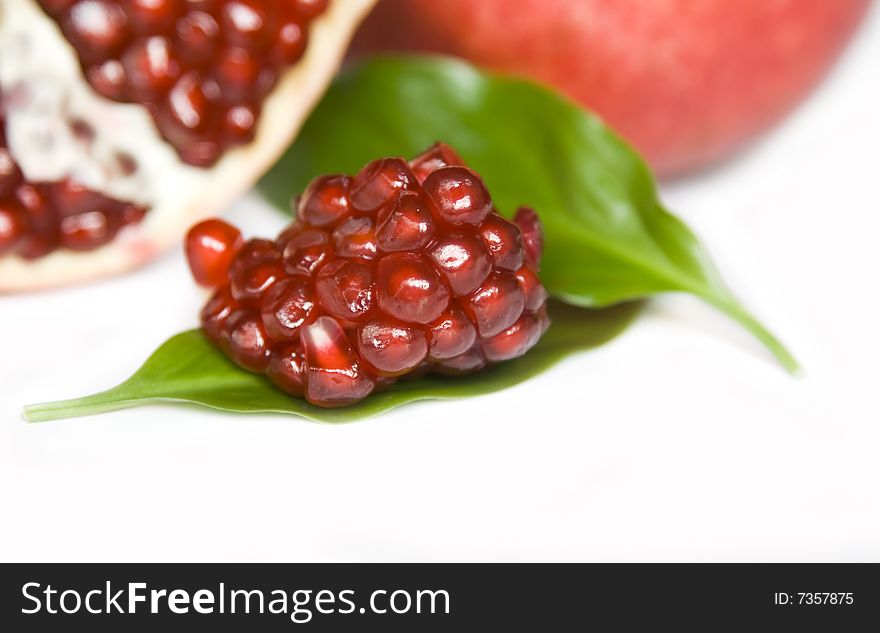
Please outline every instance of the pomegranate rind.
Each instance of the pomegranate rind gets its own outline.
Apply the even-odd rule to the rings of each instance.
[[[95,94],[82,76],[74,49],[66,40],[55,22],[45,15],[34,0],[5,0],[0,7],[0,42],[12,42],[32,29],[54,34],[53,46],[64,51],[65,59],[52,59],[51,69],[59,73],[54,79],[62,82],[72,101],[79,99],[97,119],[107,112],[134,119],[151,130],[151,137],[139,140],[150,144],[137,155],[163,156],[159,168],[146,163],[151,182],[158,184],[145,195],[129,201],[149,205],[150,209],[142,223],[124,228],[108,245],[83,254],[61,249],[36,260],[26,260],[16,255],[0,256],[0,293],[29,291],[79,283],[131,270],[145,264],[178,242],[189,226],[202,219],[217,214],[249,190],[290,144],[311,111],[320,99],[341,64],[349,41],[358,25],[374,5],[375,0],[336,0],[310,24],[308,46],[302,58],[283,73],[277,85],[264,101],[255,140],[247,145],[228,150],[213,168],[203,169],[184,164],[169,144],[163,140],[145,109],[138,105],[114,103]],[[4,64],[14,64],[0,47],[0,81],[3,77]],[[74,67],[77,75],[64,75]],[[16,155],[14,143],[10,142],[11,151]],[[31,177],[24,164],[25,177]]]

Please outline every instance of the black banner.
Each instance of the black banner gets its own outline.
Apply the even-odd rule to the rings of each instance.
[[[597,625],[615,630],[628,630],[649,621],[682,629],[711,630],[732,625],[769,627],[848,631],[880,624],[880,570],[876,565],[650,564],[536,564],[355,565],[231,564],[86,564],[66,565],[3,565],[0,623],[6,631],[61,631],[70,626],[96,632],[158,630],[165,632],[202,630],[269,631],[326,631],[380,629],[384,631],[448,631],[460,626],[510,627],[515,630],[564,630]]]

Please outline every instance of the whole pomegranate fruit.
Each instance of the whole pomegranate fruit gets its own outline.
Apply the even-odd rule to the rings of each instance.
[[[249,188],[287,146],[337,68],[354,28],[373,4],[373,0],[1,0],[0,5],[0,291],[30,289],[83,280],[135,267],[175,241],[195,219],[215,213]]]
[[[512,223],[497,214],[481,177],[467,167],[450,147],[439,143],[414,159],[384,158],[369,163],[356,176],[334,175],[315,178],[295,204],[297,219],[273,241],[258,239],[243,242],[237,229],[217,219],[193,226],[186,240],[187,256],[196,281],[215,290],[201,313],[203,331],[241,367],[267,375],[280,389],[323,407],[349,406],[404,376],[432,372],[456,375],[479,371],[489,364],[519,357],[535,345],[549,325],[545,303],[548,296],[537,275],[542,240],[537,214],[521,207]]]
[[[358,54],[380,51],[423,51],[455,55],[499,71],[537,79],[555,87],[597,113],[641,151],[660,175],[679,174],[730,156],[786,114],[816,85],[841,52],[871,2],[867,0],[443,0],[381,0],[356,37],[353,48]]]

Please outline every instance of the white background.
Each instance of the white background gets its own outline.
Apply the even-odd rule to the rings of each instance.
[[[720,316],[687,297],[669,296],[655,302],[630,331],[603,348],[570,358],[552,370],[512,390],[470,400],[416,404],[365,422],[329,427],[286,417],[229,415],[190,407],[155,406],[81,419],[30,425],[21,420],[22,404],[88,394],[113,385],[132,372],[170,334],[194,326],[201,297],[190,283],[180,251],[136,274],[87,287],[46,294],[0,298],[0,559],[104,561],[509,560],[827,560],[880,561],[880,99],[880,12],[874,10],[842,62],[817,93],[750,152],[710,174],[664,187],[664,200],[694,227],[739,295],[795,352],[808,372],[801,380],[788,377],[759,346]],[[255,233],[274,234],[284,221],[253,195],[237,204],[231,217]]]

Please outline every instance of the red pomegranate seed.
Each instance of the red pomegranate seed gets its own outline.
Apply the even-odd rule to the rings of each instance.
[[[224,120],[223,127],[224,138],[229,139],[233,139],[239,142],[244,143],[254,139],[256,132],[256,128],[257,114],[252,106],[245,105],[234,105],[226,113]]]
[[[287,240],[283,250],[283,258],[286,272],[292,274],[312,275],[331,256],[330,235],[325,231],[311,229],[300,232]]]
[[[128,18],[128,23],[134,32],[142,34],[150,34],[160,32],[166,32],[171,29],[182,12],[182,3],[177,0],[122,0],[121,4]]]
[[[357,349],[359,354],[379,375],[392,377],[411,371],[425,359],[428,347],[425,333],[421,328],[384,317],[379,317],[361,325],[357,331]]]
[[[351,260],[336,260],[324,265],[318,273],[316,279],[317,296],[322,308],[334,316],[351,321],[363,320],[370,312],[373,307],[374,297],[374,278],[372,266],[362,262]]]
[[[420,182],[424,182],[425,178],[433,172],[441,167],[450,166],[464,166],[465,164],[455,151],[450,147],[444,143],[438,142],[410,162],[411,167]]]
[[[269,46],[275,33],[276,25],[275,8],[271,2],[257,2],[253,0],[231,0],[223,5],[221,12],[221,17],[223,28],[227,41],[236,46],[264,49]]]
[[[539,319],[532,313],[526,312],[510,327],[483,342],[482,348],[487,360],[494,362],[499,362],[522,356],[535,345],[543,332]]]
[[[114,232],[107,214],[103,211],[98,209],[74,215],[66,215],[60,219],[59,232],[61,245],[71,250],[80,251],[92,250],[110,241]]]
[[[306,398],[312,403],[325,407],[336,407],[350,405],[366,397],[373,390],[373,383],[359,366],[355,355],[344,331],[336,320],[327,316],[321,316],[313,323],[304,327],[301,336],[307,369]]]
[[[334,175],[315,178],[303,194],[297,207],[297,213],[299,218],[303,223],[318,227],[324,227],[337,223],[350,213],[350,204],[348,195],[351,179],[347,176]]]
[[[377,244],[380,249],[386,252],[421,250],[429,244],[434,234],[434,226],[430,211],[423,197],[415,192],[407,191],[401,193],[393,204],[379,211],[376,235]]]
[[[22,176],[17,164],[16,164],[8,150],[4,147],[0,147],[0,198],[10,196],[16,187],[21,181]]]
[[[228,339],[227,323],[232,313],[240,310],[240,304],[232,297],[229,285],[218,288],[203,308],[200,317],[203,329],[210,339],[221,346],[225,346]]]
[[[296,5],[296,11],[303,19],[313,19],[325,11],[329,0],[292,0]]]
[[[433,202],[442,221],[455,226],[464,225],[479,225],[491,210],[491,199],[480,177],[470,169],[458,165],[438,168],[426,178],[423,184],[424,189]]]
[[[292,276],[279,282],[266,294],[261,303],[261,312],[263,323],[268,334],[273,341],[294,340],[298,338],[301,328],[315,319],[317,315],[315,310],[317,302],[315,292],[308,278],[301,276]]]
[[[391,385],[398,379],[412,379],[430,371],[455,376],[481,370],[489,364],[520,357],[533,347],[549,325],[545,303],[548,296],[527,257],[519,226],[486,209],[494,208],[484,189],[477,175],[463,167],[449,166],[446,161],[458,160],[447,147],[438,144],[413,163],[422,168],[437,164],[425,180],[467,182],[449,200],[462,193],[483,218],[475,225],[463,222],[452,227],[442,219],[419,182],[406,174],[402,159],[375,160],[352,179],[339,175],[316,178],[297,202],[297,219],[273,241],[249,241],[234,259],[221,294],[216,294],[201,315],[207,335],[252,370],[263,360],[261,340],[270,351],[265,374],[285,392],[304,396],[318,406],[347,406]],[[243,306],[249,316],[259,309],[261,328],[238,316]],[[268,277],[254,274],[269,269],[274,277],[267,291],[261,282]],[[233,354],[232,343],[237,334],[240,349]],[[246,294],[239,289],[247,281],[253,290]],[[529,227],[538,228],[534,217]]]
[[[228,330],[228,346],[229,352],[234,361],[242,367],[251,371],[258,373],[264,372],[268,365],[271,352],[267,335],[259,315],[251,310],[240,310],[229,317]]]
[[[435,320],[449,305],[449,292],[438,274],[421,255],[410,253],[390,253],[379,261],[377,272],[377,292],[379,305],[384,312],[396,318],[406,322],[427,324]]]
[[[492,269],[492,261],[487,249],[481,239],[473,234],[461,233],[454,233],[446,236],[437,241],[431,249],[430,256],[436,267],[444,274],[456,296],[462,296],[468,294],[478,287],[487,277]]]
[[[352,206],[360,212],[371,213],[392,200],[398,192],[412,186],[417,180],[406,162],[401,158],[386,158],[371,162],[360,171],[351,182],[349,196]]]
[[[334,249],[337,256],[345,258],[358,258],[370,260],[375,258],[377,254],[377,244],[372,219],[368,217],[350,217],[341,222],[333,232]]]
[[[136,41],[127,48],[121,59],[122,64],[128,84],[129,94],[139,101],[154,101],[169,91],[180,74],[180,68],[178,63],[172,56],[170,43],[166,37],[154,36]]]
[[[91,67],[86,72],[89,82],[96,91],[103,96],[113,100],[120,101],[124,99],[126,95],[127,85],[127,78],[122,63],[115,59],[111,59]]]
[[[306,370],[305,357],[299,345],[285,345],[273,352],[265,374],[279,388],[292,395],[305,396],[305,376]]]
[[[98,62],[118,53],[128,37],[126,16],[118,4],[104,0],[84,0],[79,2],[75,2],[61,22],[63,32],[76,49],[84,63]]]
[[[452,304],[440,317],[429,325],[430,329],[430,341],[429,358],[433,361],[447,360],[462,354],[473,346],[477,338],[476,328],[460,307],[456,304]]]
[[[486,281],[473,293],[469,296],[462,306],[473,320],[481,337],[491,337],[512,325],[524,310],[525,304],[524,295],[516,277],[512,273],[498,271],[492,273]]]
[[[6,253],[14,248],[24,235],[26,228],[26,222],[23,210],[12,199],[0,200],[0,254]]]
[[[548,297],[547,292],[541,283],[537,275],[531,268],[524,266],[518,270],[515,274],[524,293],[526,309],[530,311],[537,311],[546,301]]]
[[[276,64],[283,65],[291,64],[300,58],[303,54],[305,50],[307,42],[307,37],[306,32],[299,23],[292,19],[283,23],[279,28],[278,35],[271,54],[272,59]]]
[[[220,52],[213,71],[213,76],[220,88],[223,95],[235,100],[245,100],[252,92],[257,84],[261,68],[259,60],[250,53],[248,49],[237,47],[225,48]]]
[[[202,66],[211,60],[220,43],[220,28],[216,21],[210,14],[203,11],[191,11],[176,23],[174,47],[182,62],[190,66]]]
[[[229,279],[229,269],[235,255],[244,243],[241,233],[236,227],[217,219],[211,219],[200,223],[190,229],[185,240],[186,256],[193,276],[198,284],[207,287],[217,287]]]
[[[496,213],[490,213],[480,227],[480,235],[493,258],[496,267],[511,271],[516,271],[523,265],[524,257],[522,240],[518,227]]]
[[[525,207],[520,207],[517,212],[514,221],[519,227],[521,232],[525,255],[528,262],[537,270],[543,251],[543,236],[539,218],[532,208]]]

